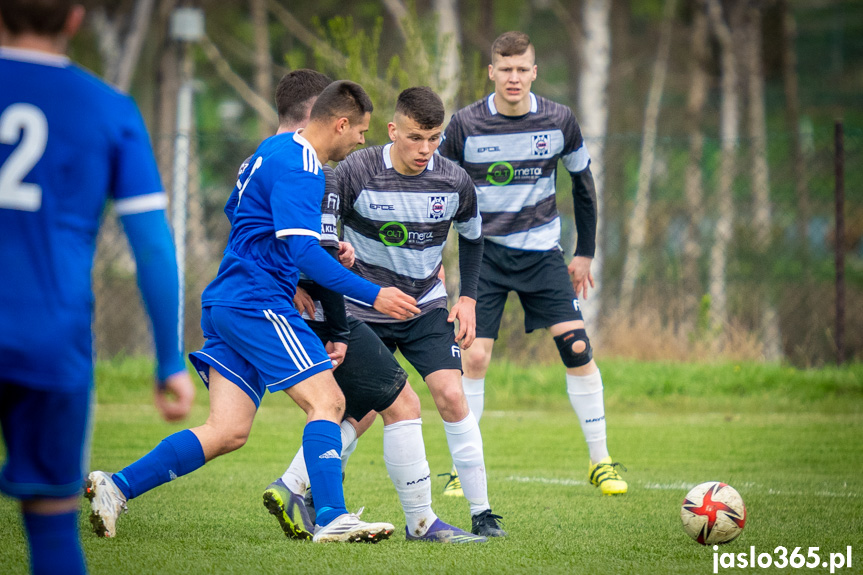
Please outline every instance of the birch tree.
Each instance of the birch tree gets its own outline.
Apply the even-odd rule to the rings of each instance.
[[[592,267],[595,283],[592,298],[582,306],[585,322],[589,326],[595,326],[602,303],[602,272],[603,266],[601,233],[604,222],[605,150],[608,122],[608,89],[611,64],[610,0],[584,0],[582,18],[583,45],[581,74],[579,78],[578,121],[592,160],[590,165],[594,178],[597,200],[597,235],[596,250]]]
[[[273,67],[270,52],[270,37],[268,23],[268,16],[266,0],[250,0],[250,5],[254,38],[255,71],[254,82],[255,90],[262,99],[273,100]],[[263,140],[273,134],[277,127],[277,119],[271,114],[263,114],[259,109],[258,118],[258,132],[259,140]]]
[[[721,157],[718,187],[716,197],[716,208],[717,218],[715,235],[710,254],[710,322],[712,330],[718,331],[724,330],[728,324],[726,267],[734,217],[733,194],[733,184],[736,172],[739,116],[737,61],[734,51],[734,42],[731,31],[724,18],[722,6],[719,0],[708,0],[708,15],[711,29],[719,44],[721,65],[721,86],[722,98],[720,116]]]
[[[688,328],[692,327],[695,323],[702,286],[699,278],[698,265],[701,255],[701,245],[699,239],[699,226],[704,215],[704,197],[702,164],[703,156],[704,136],[701,124],[707,93],[708,75],[706,69],[708,62],[708,26],[705,0],[693,0],[693,16],[690,40],[691,57],[689,61],[690,71],[690,84],[687,101],[686,115],[689,144],[689,157],[685,177],[685,194],[688,220],[685,232],[683,276],[684,288],[684,320]]]
[[[753,221],[758,254],[765,260],[770,246],[772,223],[770,200],[769,167],[767,160],[767,138],[764,96],[764,79],[761,65],[762,23],[760,3],[750,3],[747,12],[746,65],[748,93],[748,133],[751,143],[750,177],[752,189],[754,214]],[[771,300],[769,289],[760,294],[762,300],[761,333],[765,358],[769,361],[779,361],[782,356],[779,322],[779,317],[775,305]]]
[[[627,312],[632,310],[635,285],[640,274],[641,254],[646,238],[650,200],[650,185],[653,173],[658,120],[668,65],[673,22],[676,0],[664,0],[662,22],[658,47],[645,112],[637,190],[635,204],[630,220],[626,256],[624,265],[621,292],[621,308]]]

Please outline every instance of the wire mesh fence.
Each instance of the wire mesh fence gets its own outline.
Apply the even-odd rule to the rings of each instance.
[[[785,134],[770,134],[764,163],[752,143],[741,139],[732,151],[733,162],[723,161],[722,142],[704,137],[700,155],[694,155],[691,138],[667,138],[657,141],[648,195],[637,196],[641,141],[639,137],[611,136],[604,141],[602,163],[593,168],[603,170],[599,254],[594,266],[600,283],[585,304],[595,312],[588,328],[600,354],[645,359],[713,360],[718,358],[786,361],[803,367],[831,363],[843,354],[846,359],[863,359],[863,172],[863,129],[844,127],[844,154],[838,157],[832,125],[806,133],[799,147]],[[190,146],[185,278],[185,338],[187,350],[201,346],[200,295],[216,271],[230,230],[222,209],[236,178],[236,167],[255,149],[255,141],[198,134]],[[123,234],[109,210],[100,238],[93,276],[96,299],[95,334],[99,357],[151,352],[148,323],[137,293],[134,265]],[[516,361],[555,360],[556,350],[543,335],[524,335],[520,305],[514,295],[507,305],[497,349]],[[564,172],[559,179],[558,207],[563,217],[562,247],[568,252],[575,240],[569,184]],[[836,238],[836,162],[842,162],[845,188],[845,237]],[[844,309],[837,310],[837,249],[844,255]],[[166,184],[172,171],[169,152],[158,158]],[[445,251],[446,267],[456,270],[455,249]],[[643,241],[634,243],[632,229],[644,225]],[[837,325],[844,326],[843,349],[837,349]],[[170,149],[171,135],[157,141],[157,149]],[[633,213],[645,213],[644,222],[633,221]]]

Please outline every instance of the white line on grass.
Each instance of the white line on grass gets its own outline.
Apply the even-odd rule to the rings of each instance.
[[[769,495],[804,496],[817,496],[852,499],[861,497],[859,493],[850,491],[840,492],[825,490],[820,490],[809,493],[798,491],[777,490],[772,488],[764,488],[754,483],[748,482],[736,485],[742,490],[753,491],[763,491]],[[581,480],[537,477],[508,476],[505,480],[521,483],[534,483],[552,485],[575,486],[582,486],[589,485],[589,482]],[[638,484],[641,488],[651,490],[664,490],[687,491],[698,483],[677,482],[669,483],[639,482]],[[842,487],[847,488],[847,484]]]

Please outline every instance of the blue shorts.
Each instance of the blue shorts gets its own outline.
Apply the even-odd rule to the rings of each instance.
[[[90,435],[91,387],[80,391],[69,392],[34,389],[9,382],[0,381],[0,419],[6,450],[6,460],[0,473],[0,491],[15,498],[23,500],[38,498],[64,498],[77,495],[82,488]]]
[[[318,373],[332,368],[332,364],[323,345],[294,308],[252,310],[215,306],[203,307],[201,325],[206,342],[201,350],[190,354],[190,360],[206,385],[209,385],[209,368],[211,367],[239,387],[259,406],[265,391],[273,392],[286,389]]]

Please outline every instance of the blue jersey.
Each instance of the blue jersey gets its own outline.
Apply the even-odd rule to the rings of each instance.
[[[270,137],[260,145],[241,174],[225,209],[232,225],[227,245],[217,276],[202,293],[202,306],[219,305],[244,309],[292,307],[300,270],[298,263],[301,254],[291,253],[290,244],[286,239],[302,236],[315,240],[315,247],[325,254],[318,245],[321,229],[321,206],[324,190],[324,172],[314,149],[299,133],[285,133]],[[378,289],[343,269],[326,274],[366,302],[374,302]],[[321,261],[322,267],[331,262]]]
[[[132,99],[105,84],[64,57],[2,47],[0,57],[0,269],[0,377],[35,388],[72,389],[90,385],[93,358],[91,326],[92,303],[91,272],[97,233],[105,202],[111,197],[119,216],[163,210],[166,201],[144,123]]]

